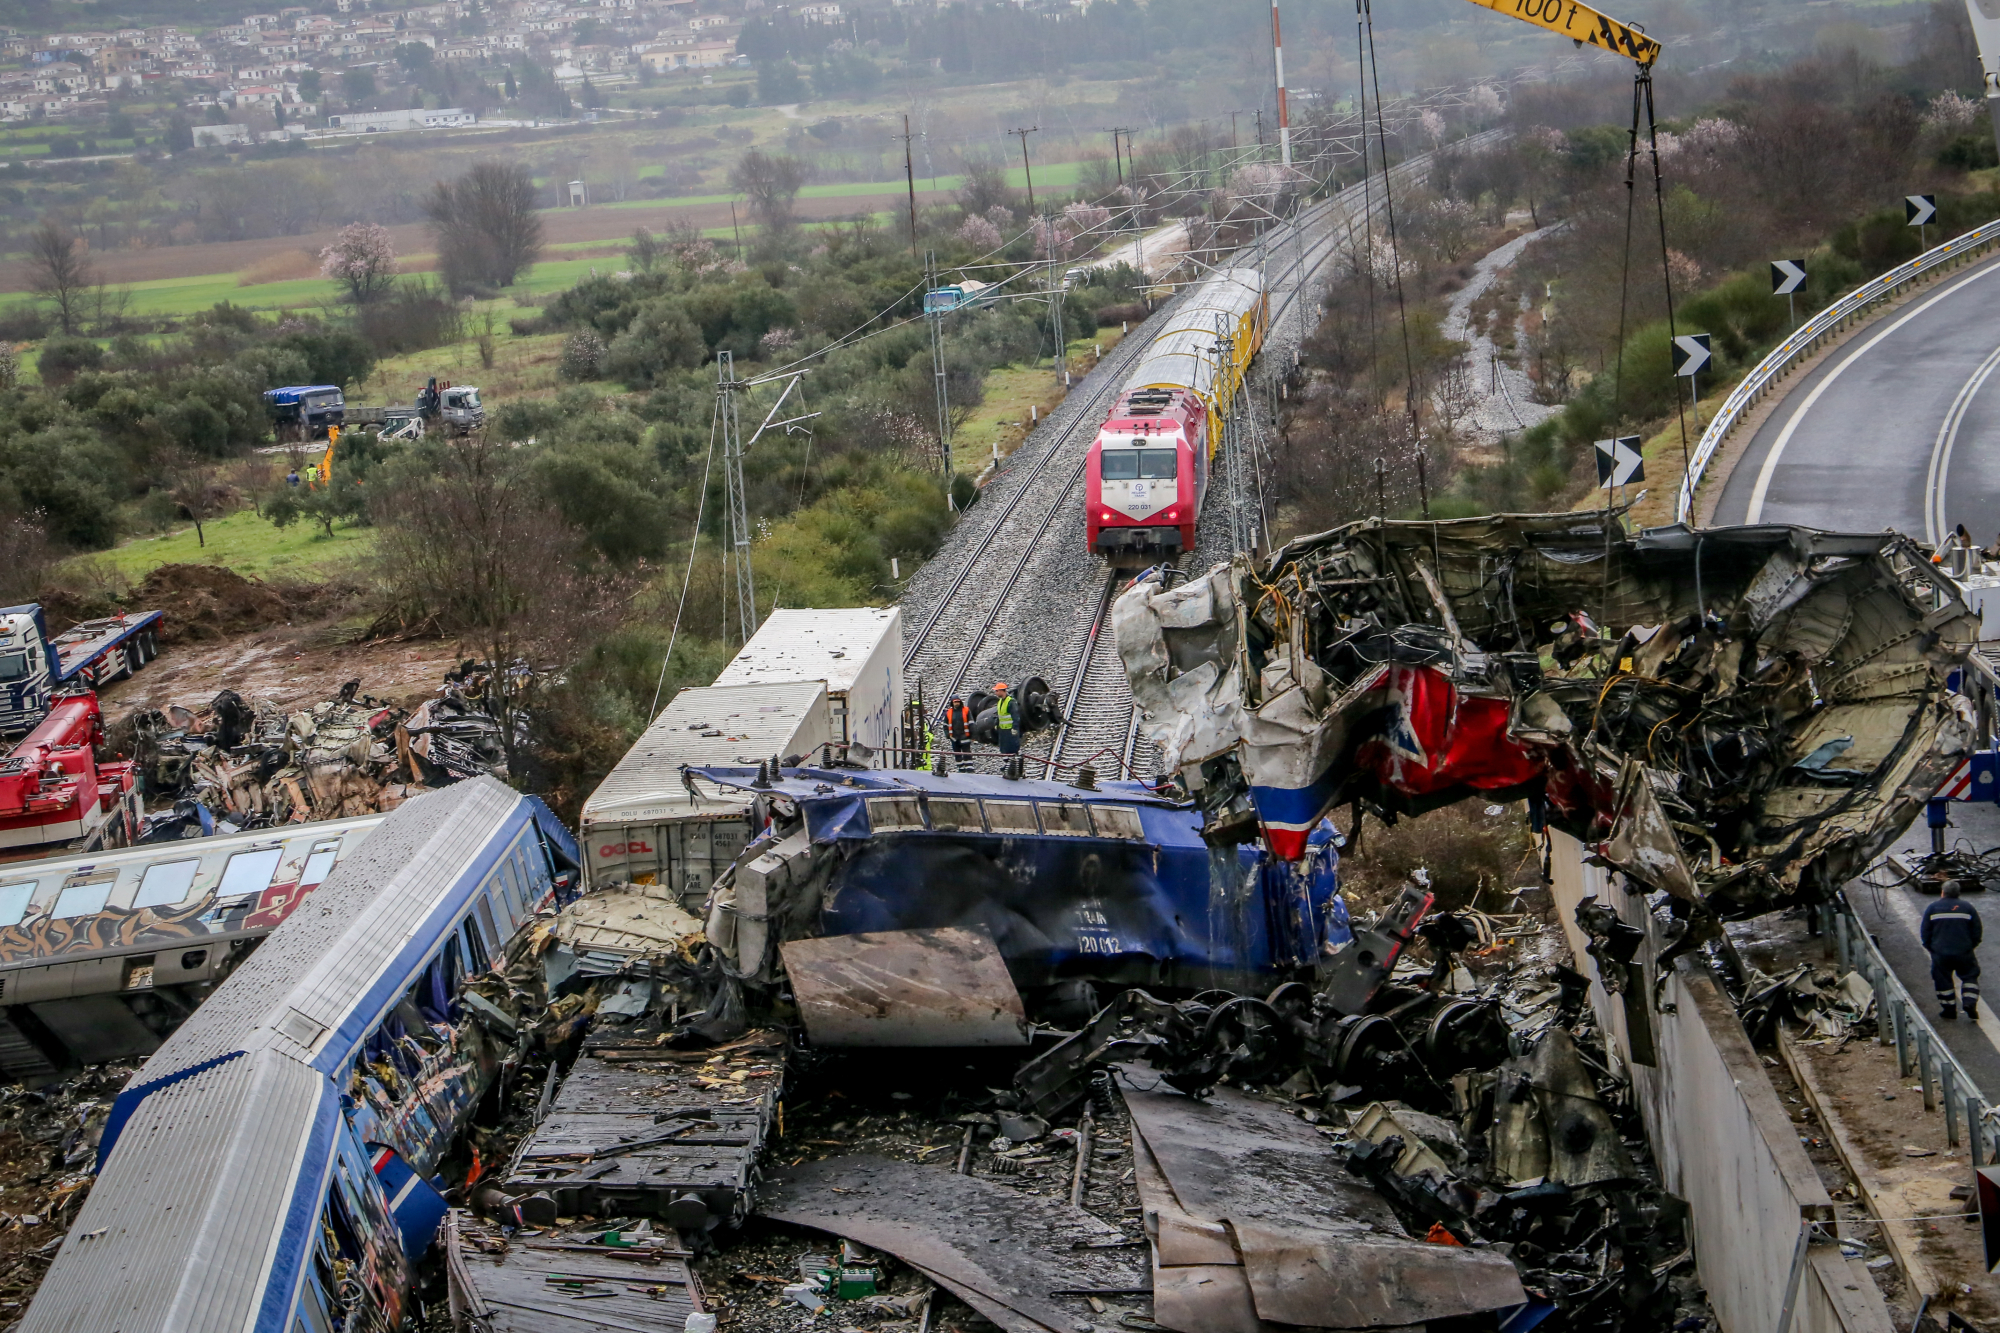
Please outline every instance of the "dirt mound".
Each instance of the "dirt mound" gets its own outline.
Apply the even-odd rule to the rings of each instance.
[[[221,640],[249,632],[329,615],[357,591],[347,584],[268,583],[221,566],[183,563],[159,566],[128,591],[116,596],[102,589],[48,588],[40,595],[52,633],[83,620],[130,610],[158,610],[166,613],[162,641],[169,645]]]

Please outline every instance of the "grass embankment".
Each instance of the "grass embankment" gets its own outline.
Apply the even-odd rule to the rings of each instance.
[[[954,432],[954,463],[957,471],[978,475],[998,453],[1002,458],[1012,453],[1034,428],[1031,407],[1044,417],[1066,397],[1050,364],[1040,363],[1032,366],[1014,365],[991,370],[985,378],[983,400],[971,417]],[[1105,328],[1092,338],[1069,341],[1068,353],[1073,385],[1093,369],[1101,352],[1108,352],[1123,336],[1118,329]]]
[[[163,534],[130,539],[110,549],[79,556],[65,562],[63,573],[86,580],[94,575],[112,575],[135,584],[160,565],[180,563],[220,565],[247,576],[269,580],[314,581],[360,561],[373,549],[375,530],[336,523],[331,539],[316,525],[302,522],[280,529],[247,508],[203,524],[204,544],[198,544],[193,524],[175,528]]]

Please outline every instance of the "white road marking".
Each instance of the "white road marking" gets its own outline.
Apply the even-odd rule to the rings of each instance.
[[[1806,415],[1842,372],[1891,335],[1938,303],[1972,283],[1999,270],[2000,266],[1988,265],[1933,296],[1895,321],[1845,357],[1820,381],[1793,412],[1761,465],[1745,519],[1746,524],[1759,522],[1773,476],[1787,446]]]
[[[1996,348],[1961,387],[1940,427],[1932,452],[1926,483],[1926,539],[1934,548],[1942,541],[1947,530],[1944,496],[1950,461],[1961,422],[1973,399],[2000,362],[2000,346]]]

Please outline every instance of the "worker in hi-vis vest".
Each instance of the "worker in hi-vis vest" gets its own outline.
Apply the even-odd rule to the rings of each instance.
[[[1020,752],[1020,736],[1018,716],[1015,703],[1007,683],[998,681],[993,689],[996,695],[996,731],[998,748],[1003,755],[1014,755]]]
[[[961,762],[971,756],[971,733],[972,717],[969,709],[963,698],[955,697],[946,706],[944,715],[945,727],[954,754]]]

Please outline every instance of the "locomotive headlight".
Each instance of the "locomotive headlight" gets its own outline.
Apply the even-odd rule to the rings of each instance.
[[[1102,515],[1102,522],[1113,522],[1113,514],[1109,511],[1105,511]]]

